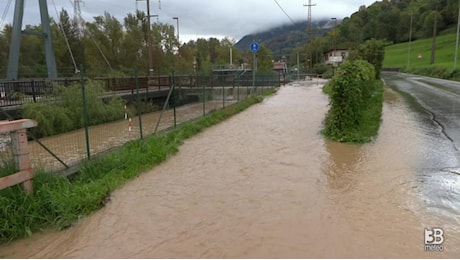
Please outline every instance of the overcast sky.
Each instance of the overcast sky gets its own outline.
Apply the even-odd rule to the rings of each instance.
[[[150,0],[151,15],[159,15],[159,21],[163,23],[169,23],[176,26],[176,21],[172,17],[179,17],[180,38],[181,42],[200,37],[216,37],[220,38],[227,37],[232,38],[237,41],[246,35],[260,31],[279,25],[292,23],[290,18],[295,21],[307,20],[308,8],[304,6],[309,0],[171,0]],[[87,21],[93,21],[93,17],[103,15],[105,10],[118,18],[121,23],[126,14],[135,12],[136,8],[146,11],[146,0],[124,0],[85,0],[81,3],[82,17]],[[361,5],[369,6],[376,0],[312,0],[311,4],[316,4],[312,9],[312,18],[315,19],[335,17],[339,19],[349,16],[358,10]],[[39,14],[38,0],[26,0],[23,24],[40,24]],[[67,10],[69,15],[73,16],[72,0],[47,0],[50,17],[57,17],[56,8],[58,13],[62,8]],[[0,21],[0,27],[2,24],[12,23],[14,11],[14,1],[12,1],[4,21]],[[0,0],[0,20],[4,17],[3,15],[10,0]],[[283,8],[287,15],[281,10],[278,4]],[[152,18],[153,23],[158,18]]]

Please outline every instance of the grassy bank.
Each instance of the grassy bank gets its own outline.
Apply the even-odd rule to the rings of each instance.
[[[448,33],[450,34],[439,35],[436,39],[436,45],[435,60],[434,64],[431,64],[431,56],[432,40],[431,38],[415,40],[410,45],[410,57],[409,54],[409,42],[391,45],[385,48],[385,57],[383,65],[384,68],[400,68],[403,72],[439,78],[456,80],[460,80],[460,70],[453,70],[456,39],[456,33]]]
[[[431,58],[432,39],[431,38],[415,40],[411,42],[410,68],[420,68],[433,66],[444,67],[453,70],[454,56],[455,52],[456,34],[446,34],[444,35],[439,35],[436,39],[436,47],[435,64],[430,64]],[[407,68],[409,56],[409,42],[391,45],[385,48],[385,57],[383,65],[384,68],[391,68],[396,67],[403,68]],[[418,59],[419,55],[421,55],[421,59]]]
[[[70,226],[77,220],[101,208],[110,197],[110,193],[131,179],[159,164],[178,151],[179,146],[187,139],[207,128],[228,118],[263,100],[263,97],[252,97],[237,104],[233,105],[192,122],[184,124],[178,128],[162,135],[148,137],[144,140],[128,143],[118,151],[110,154],[103,158],[88,162],[81,167],[79,174],[70,180],[65,178],[45,173],[38,173],[34,179],[34,196],[26,196],[19,185],[0,191],[0,243],[27,236],[35,232],[48,229],[62,229]],[[270,95],[274,91],[268,91],[263,96]]]

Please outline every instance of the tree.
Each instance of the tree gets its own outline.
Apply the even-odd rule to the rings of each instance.
[[[125,33],[121,45],[122,46],[120,54],[121,58],[124,61],[121,68],[132,68],[136,67],[141,71],[147,71],[148,63],[147,56],[148,58],[148,50],[146,34],[143,30],[144,22],[146,18],[145,13],[137,10],[135,14],[129,13],[124,19],[124,23]]]
[[[257,61],[257,71],[260,72],[271,72],[273,69],[273,58],[270,50],[267,48],[262,44],[259,48],[258,52],[256,53]],[[253,68],[254,64],[254,60],[253,59],[254,56],[251,52],[251,55],[248,54],[251,68]]]
[[[69,18],[69,16],[66,10],[62,9],[59,16],[59,23],[52,23],[53,39],[54,49],[59,76],[65,77],[74,75],[80,64],[84,64],[84,46],[82,43],[80,36],[80,32],[77,24]]]
[[[348,59],[351,61],[358,60],[364,60],[368,62],[374,66],[375,70],[375,78],[378,79],[380,78],[380,73],[382,68],[385,52],[385,44],[382,40],[371,39],[362,44],[356,49],[351,52]]]
[[[0,46],[2,46],[2,48],[0,48],[0,77],[5,77],[6,79],[6,73],[7,69],[6,65],[8,64],[9,48],[12,29],[12,25],[6,24],[8,25],[5,25],[3,30],[0,34]]]

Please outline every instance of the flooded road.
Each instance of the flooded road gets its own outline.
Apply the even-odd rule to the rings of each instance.
[[[0,257],[25,258],[336,258],[373,258],[377,257],[416,258],[458,257],[460,253],[460,220],[457,213],[460,187],[460,175],[454,173],[459,166],[458,153],[443,135],[432,135],[437,126],[428,124],[417,112],[410,108],[399,94],[390,89],[386,89],[383,119],[378,138],[371,144],[360,146],[335,143],[324,140],[320,132],[329,101],[315,81],[294,83],[280,89],[277,94],[222,123],[186,141],[180,148],[179,153],[151,171],[130,182],[112,194],[111,201],[106,207],[65,231],[36,235],[0,248]],[[424,252],[424,228],[442,227],[445,235],[444,253]]]

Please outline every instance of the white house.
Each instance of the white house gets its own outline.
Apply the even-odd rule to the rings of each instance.
[[[349,50],[347,49],[335,49],[331,50],[330,50],[324,53],[324,63],[327,64],[332,64],[333,66],[337,66],[348,58],[349,54]]]

